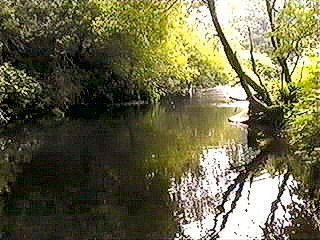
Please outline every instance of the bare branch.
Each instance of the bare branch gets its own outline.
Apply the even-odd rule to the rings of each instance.
[[[222,29],[219,21],[217,17],[216,10],[215,1],[213,0],[208,0],[208,6],[211,14],[212,20],[220,40],[222,44],[227,58],[234,71],[236,72],[240,80],[241,85],[242,87],[245,91],[248,97],[248,99],[254,101],[254,102],[258,101],[260,106],[261,107],[266,105],[262,103],[255,98],[252,93],[249,87],[249,86],[253,88],[258,94],[260,96],[264,99],[265,99],[266,93],[264,88],[260,86],[253,80],[244,72],[238,59],[236,55],[225,36],[225,35]],[[269,105],[273,104],[270,102],[265,102]]]
[[[231,87],[235,87],[236,85],[240,83],[240,81],[236,81],[235,83],[231,85]]]
[[[267,12],[269,20],[271,31],[273,32],[275,31],[275,27],[273,17],[273,9],[276,1],[274,1],[271,5],[269,0],[265,0],[267,9]],[[274,49],[278,49],[278,45],[277,38],[275,36],[271,36],[271,42],[274,48]]]
[[[271,104],[271,99],[265,86],[262,81],[261,77],[258,72],[257,69],[255,59],[253,53],[254,48],[253,43],[251,31],[249,27],[248,28],[249,37],[250,45],[250,49],[251,63],[252,69],[254,73],[257,77],[262,88],[263,87],[265,91],[265,97],[266,102],[270,102]]]
[[[250,45],[250,51],[251,61],[252,69],[254,73],[257,77],[259,80],[261,86],[263,86],[262,80],[260,75],[259,75],[257,71],[256,64],[253,53],[254,48],[253,43],[251,31],[249,27],[248,26],[248,30]]]
[[[250,44],[250,50],[251,64],[252,70],[259,80],[259,81],[262,87],[262,84],[263,86],[262,80],[258,72],[257,71],[256,61],[255,60],[253,54],[253,44],[251,32],[250,28],[248,27],[249,38]]]
[[[178,3],[179,0],[174,0],[169,6],[168,8],[164,10],[164,12],[168,12],[172,9],[170,8],[173,8],[176,3]]]
[[[245,99],[241,99],[233,97],[230,96],[229,98],[230,100],[239,101],[248,101]]]
[[[275,58],[277,59],[277,60],[282,69],[282,72],[284,76],[284,81],[285,79],[286,83],[290,83],[291,81],[291,77],[288,65],[286,59],[280,56],[279,56]],[[273,15],[274,8],[275,6],[276,0],[275,0],[271,3],[270,4],[270,0],[265,0],[267,11],[268,16],[271,29],[272,32],[275,32],[276,28],[275,27]],[[281,44],[280,43],[280,39],[273,35],[271,35],[271,41],[272,45],[275,50],[278,50]]]
[[[302,80],[303,76],[303,71],[305,66],[305,62],[303,60],[303,64],[300,72],[300,77],[299,82]]]
[[[278,0],[274,0],[272,3],[272,9],[275,9],[275,5],[277,1]]]
[[[297,66],[299,61],[301,58],[301,57],[298,53],[296,56],[296,60],[294,64],[293,68],[290,74],[291,78]]]
[[[281,84],[281,90],[283,90],[284,86],[284,72],[282,68],[281,71],[281,78],[280,76]]]

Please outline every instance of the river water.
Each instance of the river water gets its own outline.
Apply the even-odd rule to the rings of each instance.
[[[306,201],[296,193],[300,185],[288,174],[274,174],[273,165],[266,163],[246,168],[242,167],[260,154],[259,150],[247,146],[247,129],[243,126],[235,126],[228,123],[227,118],[242,110],[233,106],[219,105],[214,97],[203,95],[190,98],[171,99],[159,105],[119,108],[115,109],[94,119],[70,120],[62,123],[22,127],[14,133],[9,134],[3,138],[2,150],[7,159],[6,163],[1,164],[0,185],[3,189],[1,207],[0,239],[29,240],[158,239],[282,239],[309,236],[305,239],[319,239],[316,214],[303,211],[314,207],[312,201]]]

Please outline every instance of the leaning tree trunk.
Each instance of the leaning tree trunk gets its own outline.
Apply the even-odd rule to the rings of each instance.
[[[254,118],[258,115],[266,115],[265,124],[268,121],[273,122],[273,118],[276,112],[278,112],[279,108],[278,106],[274,106],[269,94],[264,86],[257,83],[250,77],[245,73],[235,53],[232,49],[228,41],[225,36],[217,16],[215,4],[215,0],[208,0],[208,5],[211,15],[213,23],[217,32],[217,34],[222,44],[227,58],[231,66],[236,73],[240,81],[241,86],[245,90],[249,104],[249,115],[250,119]],[[253,89],[257,93],[255,94],[251,93]]]
[[[214,25],[217,32],[219,38],[222,44],[227,58],[234,71],[236,72],[238,77],[239,77],[242,88],[244,89],[248,97],[249,101],[254,103],[258,107],[264,109],[268,106],[273,105],[268,94],[264,88],[258,84],[252,79],[244,72],[238,59],[235,53],[232,49],[229,43],[226,38],[219,21],[216,13],[215,0],[208,0],[208,4],[212,19]],[[250,87],[257,93],[258,97],[264,100],[263,102],[255,97],[251,91]]]

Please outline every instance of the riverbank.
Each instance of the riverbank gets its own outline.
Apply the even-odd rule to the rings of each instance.
[[[79,108],[95,107],[93,108],[104,108],[106,104],[120,104],[124,102],[138,101],[157,102],[160,98],[173,94],[182,94],[192,87],[210,87],[228,82],[229,74],[225,66],[222,53],[213,42],[200,37],[195,30],[196,26],[190,24],[186,6],[179,2],[173,4],[163,1],[128,1],[125,8],[120,1],[73,1],[58,0],[54,3],[48,2],[39,4],[35,1],[27,0],[25,5],[13,0],[9,0],[5,3],[0,3],[0,94],[0,124],[16,120],[28,119],[47,114],[62,116]],[[169,14],[161,15],[168,10]]]
[[[191,98],[174,98],[146,107],[125,107],[105,114],[96,119],[63,119],[59,122],[49,122],[44,127],[30,124],[1,138],[0,165],[1,163],[0,183],[3,193],[0,197],[0,233],[4,232],[12,239],[16,239],[67,238],[71,240],[105,238],[137,239],[172,239],[179,234],[197,240],[203,239],[215,229],[224,237],[232,239],[248,236],[261,239],[263,228],[268,230],[267,236],[273,237],[276,232],[271,230],[273,225],[278,226],[276,218],[273,223],[268,216],[274,212],[296,232],[301,228],[302,223],[308,224],[310,220],[318,218],[316,207],[307,208],[320,198],[309,199],[307,186],[301,186],[300,178],[311,178],[305,167],[297,165],[297,161],[286,155],[278,156],[276,152],[251,148],[247,144],[248,130],[232,126],[227,119],[234,114],[237,108],[215,106],[213,98],[198,95]],[[289,225],[291,220],[294,224],[297,214],[299,226]],[[290,171],[282,168],[292,163]],[[316,230],[307,236],[317,236]],[[244,224],[238,225],[239,215]],[[303,200],[303,207],[295,199]],[[310,182],[316,186],[316,178]],[[226,222],[216,221],[223,218]],[[274,146],[283,146],[276,142]],[[250,233],[246,226],[250,226]],[[291,176],[291,172],[297,173]]]
[[[2,128],[9,126],[13,126],[16,124],[26,123],[43,119],[54,119],[59,121],[64,118],[83,118],[88,119],[96,118],[97,116],[106,112],[110,112],[114,108],[133,106],[142,106],[150,104],[150,101],[142,100],[135,100],[111,103],[112,102],[104,102],[102,98],[100,102],[95,99],[90,100],[86,97],[87,100],[83,103],[78,103],[71,105],[65,110],[53,105],[44,105],[40,102],[35,103],[36,100],[41,101],[37,95],[27,103],[29,106],[27,110],[19,115],[15,113],[15,109],[10,110],[13,116],[12,119],[2,119]],[[225,85],[212,88],[202,89],[198,89],[196,94],[205,95],[217,101],[217,107],[235,107],[246,108],[247,101],[235,101],[231,100],[231,97],[238,98],[244,98],[243,94],[240,88],[234,88]],[[7,114],[2,110],[3,114]],[[188,95],[183,97],[188,98]],[[33,104],[33,110],[31,104]],[[8,111],[11,108],[7,108]],[[17,112],[20,109],[16,109]],[[22,117],[24,113],[25,117]],[[170,98],[174,96],[173,94]]]

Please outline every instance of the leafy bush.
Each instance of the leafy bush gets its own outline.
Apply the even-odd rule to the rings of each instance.
[[[319,74],[316,62],[311,64],[305,68],[304,77],[301,79],[296,79],[295,83],[297,87],[296,96],[297,101],[293,103],[286,115],[289,123],[288,126],[288,131],[290,139],[291,144],[297,148],[297,150],[301,150],[312,151],[316,147],[320,147],[320,113],[319,108],[320,96],[318,92],[318,84]]]
[[[7,63],[0,66],[0,93],[1,91],[0,100],[0,120],[1,122],[9,120],[13,118],[19,119],[17,118],[24,116],[28,117],[28,108],[34,108],[33,104],[38,104],[38,99],[41,93],[42,88],[38,82],[33,78],[27,75],[24,71],[16,69],[11,65]]]
[[[1,34],[0,45],[4,47],[0,50],[5,62],[11,62],[14,67],[24,70],[37,78],[43,89],[40,104],[42,108],[57,108],[62,111],[66,111],[76,104],[83,104],[87,105],[93,102],[105,103],[138,100],[156,101],[168,94],[182,94],[191,86],[202,87],[209,87],[225,82],[228,77],[225,73],[223,61],[215,40],[208,41],[200,37],[188,20],[187,6],[183,3],[172,4],[164,1],[141,1],[129,0],[125,2],[121,1],[79,0],[57,0],[45,2],[38,0],[2,0],[0,4],[0,26]],[[18,97],[15,101],[20,103],[19,107],[10,106],[3,112],[11,112],[6,119],[12,118],[10,114],[21,115],[26,106]],[[27,96],[33,96],[30,91],[36,87],[31,84],[27,89],[21,89]],[[25,80],[17,80],[21,85],[31,80],[27,76]]]

